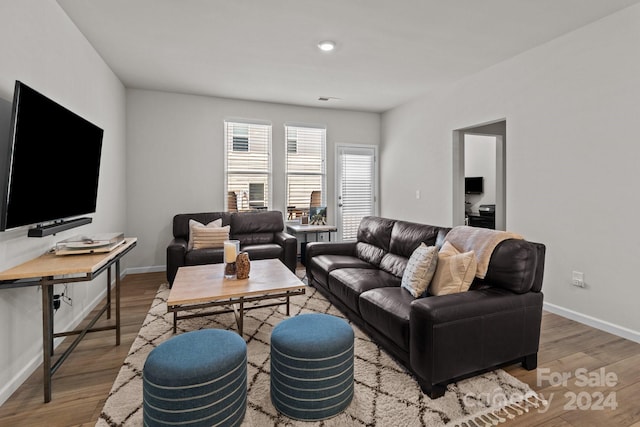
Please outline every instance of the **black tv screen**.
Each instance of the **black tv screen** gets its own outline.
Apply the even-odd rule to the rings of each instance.
[[[483,194],[483,177],[465,177],[465,194]]]
[[[8,149],[0,155],[7,155],[5,169],[0,177],[4,186],[0,224],[0,231],[21,226],[61,220],[95,212],[96,206],[103,133],[102,129],[21,82],[16,81],[12,108]]]

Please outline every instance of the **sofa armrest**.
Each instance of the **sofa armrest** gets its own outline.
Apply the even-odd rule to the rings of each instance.
[[[283,254],[281,260],[291,271],[295,273],[296,268],[297,264],[297,237],[283,231],[274,233],[274,242],[281,246],[283,249]]]
[[[306,261],[315,256],[322,255],[341,255],[356,256],[356,242],[350,242],[308,242],[306,246]]]
[[[542,293],[532,292],[520,294],[497,288],[487,288],[455,294],[422,298],[412,302],[410,316],[410,363],[413,370],[430,385],[436,384],[502,363],[506,360],[516,360],[538,352],[543,298]]]
[[[166,272],[168,282],[171,288],[177,272],[178,268],[185,265],[185,257],[187,250],[187,241],[182,238],[174,238],[167,247],[166,252],[167,259]]]

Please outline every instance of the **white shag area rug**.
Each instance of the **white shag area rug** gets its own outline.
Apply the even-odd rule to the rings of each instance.
[[[349,407],[342,413],[330,419],[316,422],[302,422],[285,417],[277,412],[270,401],[270,334],[273,327],[286,317],[286,307],[282,305],[245,311],[244,337],[247,342],[248,366],[248,400],[246,413],[242,426],[305,426],[309,427],[354,426],[444,426],[481,427],[499,424],[546,403],[527,385],[500,369],[449,385],[444,397],[433,400],[424,394],[411,374],[354,325],[355,339],[354,398]],[[167,313],[166,300],[170,291],[167,284],[161,284],[146,318],[113,385],[96,426],[142,426],[142,370],[148,353],[159,344],[173,336],[173,313]],[[291,297],[291,316],[303,313],[325,313],[345,318],[314,287],[307,287],[305,295]],[[237,330],[233,313],[227,313],[178,321],[178,333],[207,328]]]

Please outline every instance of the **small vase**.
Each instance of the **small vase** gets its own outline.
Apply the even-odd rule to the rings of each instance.
[[[237,257],[236,262],[237,272],[236,270],[237,279],[246,279],[249,277],[250,267],[250,263],[249,254],[246,252],[240,252]]]

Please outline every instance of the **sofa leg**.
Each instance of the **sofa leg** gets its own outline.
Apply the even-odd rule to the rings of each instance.
[[[436,399],[441,397],[445,395],[446,389],[446,385],[437,384],[433,385],[428,385],[420,384],[421,390],[432,399]]]
[[[537,353],[534,353],[523,357],[522,361],[522,365],[525,369],[530,370],[536,369],[537,367]]]

